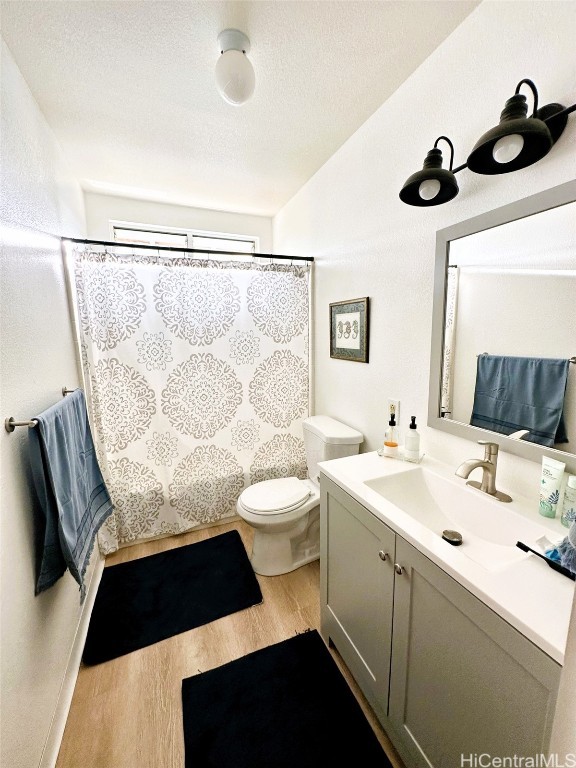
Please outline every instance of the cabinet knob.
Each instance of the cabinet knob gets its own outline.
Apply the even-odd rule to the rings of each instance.
[[[378,554],[380,558],[382,561],[386,561],[388,557],[388,554],[382,550],[380,550]]]
[[[396,574],[401,575],[403,574],[404,570],[402,566],[400,564],[396,563],[395,562],[394,569],[396,573]]]

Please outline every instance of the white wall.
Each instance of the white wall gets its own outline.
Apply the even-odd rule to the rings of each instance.
[[[415,414],[422,434],[423,449],[454,465],[480,451],[477,446],[425,426],[428,402],[428,378],[436,230],[574,178],[576,174],[576,118],[573,114],[559,143],[537,164],[516,173],[490,177],[475,175],[465,169],[457,175],[461,193],[451,202],[439,207],[417,208],[403,204],[397,196],[407,176],[419,168],[437,136],[448,135],[455,145],[455,165],[461,164],[479,136],[497,122],[504,103],[522,78],[532,77],[539,89],[541,103],[559,101],[569,105],[576,101],[573,43],[576,21],[573,3],[541,2],[483,2],[274,218],[274,246],[276,251],[315,256],[315,385],[316,411],[344,419],[363,432],[367,440],[362,450],[373,450],[381,445],[387,418],[387,398],[400,398],[403,430]],[[329,359],[329,302],[370,296],[370,362],[365,364]],[[531,484],[537,497],[539,468],[510,454],[502,454],[500,482],[521,491]]]
[[[88,237],[97,240],[110,240],[110,220],[117,220],[145,224],[153,226],[162,226],[255,236],[259,237],[260,253],[272,253],[272,219],[268,217],[198,208],[119,197],[89,192],[85,192],[86,221]]]
[[[0,227],[2,232],[1,377],[1,419],[12,415],[18,420],[30,418],[59,400],[63,384],[71,388],[79,385],[74,343],[71,331],[59,239],[55,235],[84,236],[84,219],[82,193],[63,161],[60,150],[6,46],[2,43],[2,80],[1,153],[3,165]],[[81,616],[78,586],[68,572],[50,589],[35,598],[33,513],[36,503],[29,476],[27,452],[27,428],[18,428],[11,434],[0,429],[1,471],[1,642],[2,647],[1,726],[1,765],[13,768],[34,768],[39,765],[46,745],[46,755],[58,742],[58,734],[50,731]],[[94,556],[87,579],[91,578],[98,556]]]
[[[574,43],[576,36],[575,5],[570,2],[489,2],[485,0],[318,172],[274,218],[274,247],[280,252],[315,256],[315,410],[341,419],[365,433],[364,450],[374,450],[381,444],[387,419],[387,398],[401,399],[401,428],[406,429],[410,416],[416,414],[422,437],[423,450],[456,467],[462,460],[483,454],[479,446],[425,426],[428,406],[428,378],[436,231],[484,212],[564,182],[576,177],[576,116],[572,115],[562,138],[547,156],[535,165],[515,173],[492,177],[475,175],[465,169],[457,175],[461,193],[451,202],[439,207],[417,208],[402,204],[398,196],[405,179],[419,168],[438,135],[447,135],[455,145],[455,166],[462,164],[479,136],[498,121],[504,103],[522,78],[532,78],[539,90],[541,105],[555,100],[568,105],[576,102]],[[329,359],[329,302],[370,296],[370,362],[366,364]],[[499,463],[499,483],[503,490],[538,497],[540,465],[502,452]],[[562,704],[560,714],[576,722],[576,696]],[[576,676],[566,689],[576,690]]]

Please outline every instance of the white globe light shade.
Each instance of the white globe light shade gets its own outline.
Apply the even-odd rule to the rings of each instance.
[[[437,196],[440,190],[441,186],[440,182],[436,179],[429,179],[422,182],[419,186],[418,192],[420,197],[425,200],[430,200]]]
[[[516,159],[523,149],[524,143],[524,139],[522,135],[518,134],[511,134],[498,140],[494,145],[492,154],[495,161],[502,164],[508,163]]]
[[[250,61],[242,51],[230,49],[223,52],[216,64],[215,73],[217,89],[224,100],[232,105],[238,106],[246,102],[253,94],[255,87],[255,73]]]

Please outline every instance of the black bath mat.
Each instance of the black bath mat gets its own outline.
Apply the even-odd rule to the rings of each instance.
[[[361,708],[317,631],[312,630],[252,653],[219,667],[182,680],[185,768],[315,768],[339,764],[346,754],[351,764],[368,768],[393,768]]]
[[[233,530],[199,542],[105,568],[93,608],[83,655],[83,662],[88,665],[97,664],[134,651],[262,602],[262,594],[239,533]]]

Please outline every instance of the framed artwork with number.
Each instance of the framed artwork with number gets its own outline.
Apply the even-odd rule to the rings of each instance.
[[[369,301],[368,297],[330,303],[330,357],[345,360],[368,363],[369,310]]]

